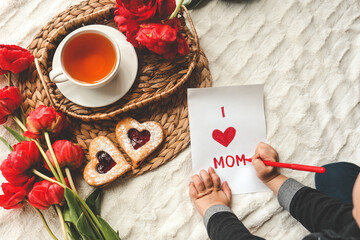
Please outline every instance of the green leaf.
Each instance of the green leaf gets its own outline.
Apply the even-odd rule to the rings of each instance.
[[[68,207],[65,207],[62,212],[63,216],[65,222],[72,222],[71,220],[70,211]]]
[[[76,240],[78,239],[75,239],[75,236],[74,238],[71,232],[70,228],[68,228],[67,231],[67,233],[71,240]],[[81,235],[79,239],[83,239],[81,237]]]
[[[105,240],[121,240],[121,239],[118,234],[118,233],[114,231],[110,225],[103,219],[99,216],[97,216],[98,219],[102,227],[102,232],[105,238]]]
[[[82,212],[76,224],[77,229],[82,236],[86,239],[89,239],[94,240],[98,239],[98,238],[93,230],[90,225],[88,221],[84,215]]]
[[[67,231],[68,229],[68,234],[69,234],[71,239],[74,240],[81,240],[83,239],[79,232],[78,231],[73,223],[69,223],[68,226]]]
[[[101,189],[99,188],[95,190],[87,197],[86,202],[95,215],[100,215],[100,211],[101,195]]]
[[[14,130],[8,127],[4,126],[4,127],[10,134],[14,136],[16,140],[20,142],[25,141],[26,141],[26,138],[22,135]]]
[[[77,199],[73,192],[67,188],[66,188],[64,192],[64,195],[68,205],[69,209],[69,213],[65,213],[68,214],[67,219],[70,219],[71,222],[75,224],[76,224],[78,220],[80,215],[82,214],[82,210],[78,201],[77,200]]]
[[[10,151],[11,153],[13,151],[13,147],[2,137],[0,137],[0,142],[1,140],[4,144]]]

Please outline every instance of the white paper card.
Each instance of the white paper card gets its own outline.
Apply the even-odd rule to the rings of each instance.
[[[252,164],[241,159],[243,154],[247,158],[251,158],[258,143],[266,140],[266,131],[263,101],[263,84],[260,85],[234,86],[223,87],[203,88],[188,89],[188,102],[193,171],[198,174],[201,169],[207,170],[210,166],[214,168],[222,181],[228,181],[233,194],[237,194],[270,190],[257,178]]]

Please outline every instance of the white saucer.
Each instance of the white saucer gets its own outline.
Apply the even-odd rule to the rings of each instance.
[[[137,74],[138,66],[138,61],[135,49],[126,39],[126,36],[124,35],[118,30],[108,26],[102,25],[89,25],[82,28],[88,28],[103,31],[115,40],[119,47],[121,55],[121,60],[118,73],[111,82],[102,87],[93,89],[79,86],[69,81],[56,84],[63,95],[71,101],[79,105],[86,107],[102,107],[115,102],[125,95],[129,90],[134,82]],[[62,41],[55,52],[53,59],[53,69],[60,65],[60,51],[58,51],[64,43]]]

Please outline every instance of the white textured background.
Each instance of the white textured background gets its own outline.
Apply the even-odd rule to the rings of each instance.
[[[360,164],[360,108],[359,103],[360,35],[360,4],[358,0],[298,0],[289,0],[219,1],[215,0],[208,2],[192,12],[192,16],[199,35],[201,44],[209,60],[215,86],[265,83],[265,110],[268,142],[277,149],[283,162],[320,165],[338,161],[348,161]],[[120,180],[106,188],[102,208],[102,214],[124,239],[207,239],[207,235],[200,216],[195,210],[188,196],[188,183],[191,177],[191,154],[189,148],[173,160],[156,170],[139,177],[125,181]],[[79,1],[63,0],[0,0],[0,43],[15,44],[25,47],[30,43],[36,32],[54,16]],[[268,239],[301,239],[308,232],[286,212],[280,208],[276,199],[270,192],[235,196],[232,206],[236,214],[253,233]],[[9,211],[0,209],[0,239],[50,239],[40,220],[31,207],[27,206],[22,209]],[[314,185],[313,174],[294,171],[284,171],[284,173],[310,186]],[[50,209],[45,214],[54,232],[61,238],[61,232],[54,212]],[[92,191],[79,176],[77,184],[84,195]],[[0,160],[5,159],[8,153],[4,146],[0,144]],[[13,139],[0,128],[0,134],[14,144]],[[12,125],[10,120],[5,124]],[[2,87],[5,80],[1,80]]]

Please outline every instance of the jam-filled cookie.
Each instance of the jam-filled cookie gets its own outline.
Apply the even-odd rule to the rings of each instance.
[[[162,126],[158,123],[153,121],[148,121],[141,124],[132,118],[126,118],[117,123],[116,129],[116,137],[119,143],[122,148],[132,160],[133,166],[135,168],[137,168],[147,156],[148,156],[161,144],[164,139],[164,135]]]
[[[90,162],[86,166],[83,173],[84,178],[87,183],[92,186],[96,187],[100,187],[108,184],[116,179],[131,169],[131,165],[127,163],[127,162],[121,153],[108,137],[100,136],[92,140],[89,148]]]

